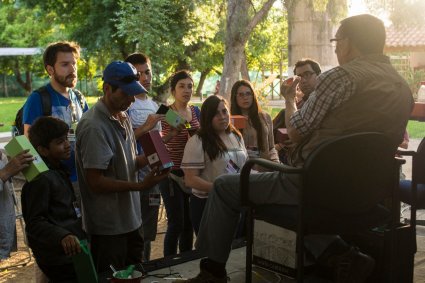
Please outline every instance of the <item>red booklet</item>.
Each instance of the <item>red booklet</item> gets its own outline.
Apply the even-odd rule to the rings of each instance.
[[[247,119],[245,116],[241,115],[231,115],[230,120],[234,127],[238,129],[244,129],[246,127]]]
[[[143,151],[148,161],[151,168],[157,167],[161,170],[172,167],[173,163],[171,160],[167,150],[159,133],[157,130],[153,130],[142,135],[140,141]]]

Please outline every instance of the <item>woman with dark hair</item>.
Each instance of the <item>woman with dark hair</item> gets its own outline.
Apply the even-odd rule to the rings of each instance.
[[[174,164],[169,176],[182,176],[182,172],[180,166],[185,146],[191,134],[199,128],[199,121],[198,116],[199,109],[195,106],[189,105],[193,92],[194,82],[189,72],[185,70],[181,70],[172,75],[170,82],[170,91],[175,101],[169,107],[187,121],[187,127],[181,125],[176,128],[172,127],[166,122],[162,120],[162,136],[167,149]],[[160,189],[167,215],[167,230],[164,239],[164,256],[177,254],[177,247],[179,247],[179,251],[182,252],[191,250],[193,245],[193,230],[189,212],[189,194],[183,191],[177,182],[174,179],[168,178],[160,183]]]
[[[200,223],[209,192],[212,190],[215,178],[223,174],[230,174],[239,172],[246,160],[247,156],[243,140],[240,133],[230,123],[230,116],[226,100],[222,97],[217,95],[208,97],[204,102],[201,109],[201,125],[196,135],[192,136],[187,143],[185,149],[181,167],[185,175],[185,185],[192,188],[192,193],[190,201],[190,208],[192,224],[197,235]]]
[[[267,113],[262,111],[259,105],[256,94],[250,82],[246,80],[238,80],[233,86],[231,92],[231,115],[244,115],[248,120],[247,127],[241,130],[249,157],[259,157],[273,161],[279,162],[279,158],[276,150],[274,146],[273,129],[273,124],[270,115]]]

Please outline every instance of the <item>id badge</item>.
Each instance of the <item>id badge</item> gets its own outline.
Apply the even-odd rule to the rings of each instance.
[[[74,210],[78,219],[79,218],[82,216],[80,207],[77,201],[74,201],[73,204]]]
[[[226,172],[230,174],[234,174],[239,172],[240,169],[233,160],[230,159],[227,164],[226,167]]]
[[[160,194],[158,193],[149,193],[149,206],[159,206],[160,204]]]

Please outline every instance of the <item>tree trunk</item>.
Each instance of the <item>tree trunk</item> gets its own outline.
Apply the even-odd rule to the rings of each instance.
[[[210,68],[203,71],[201,71],[201,75],[200,78],[196,91],[196,95],[200,96],[201,101],[203,100],[202,93],[202,89],[206,78],[209,73],[210,73],[211,69]]]
[[[9,97],[8,92],[7,81],[6,76],[7,75],[3,74],[3,83],[4,95],[5,97]]]
[[[255,27],[267,14],[275,0],[267,0],[263,5],[259,11],[254,11],[254,16],[250,19],[248,11],[252,2],[249,0],[227,0],[227,17],[225,43],[225,50],[223,70],[223,74],[221,78],[219,94],[229,101],[231,88],[236,81],[238,80],[241,68],[242,58],[244,54],[245,45],[252,31]]]
[[[329,41],[329,39],[333,38],[337,27],[337,23],[333,23],[329,11],[330,4],[326,6],[329,8],[325,11],[314,11],[313,5],[311,4],[311,0],[298,0],[296,1],[286,1],[288,12],[288,73],[292,72],[293,67],[297,61],[303,58],[310,58],[319,62],[323,71],[338,65],[334,50]],[[338,5],[343,5],[343,1],[339,1]],[[336,5],[333,0],[331,5]]]
[[[247,62],[246,52],[245,51],[242,58],[241,69],[241,75],[242,79],[250,81],[249,71],[248,67]]]
[[[27,96],[31,92],[32,88],[31,75],[30,71],[25,71],[25,75],[26,81],[23,81],[21,75],[21,73],[19,67],[19,61],[17,60],[16,59],[15,64],[14,73],[17,81],[20,86],[25,90]]]

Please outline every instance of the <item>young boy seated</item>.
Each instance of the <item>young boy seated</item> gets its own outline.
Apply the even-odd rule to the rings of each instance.
[[[38,265],[48,278],[50,282],[73,282],[76,278],[71,256],[81,252],[79,239],[85,239],[85,234],[82,229],[81,215],[69,177],[70,176],[60,161],[69,159],[71,150],[70,144],[67,138],[68,128],[67,124],[59,119],[51,117],[40,117],[32,126],[29,131],[29,140],[51,170],[41,173],[36,179],[23,185],[21,200],[23,215],[26,225],[26,230],[28,241]]]

